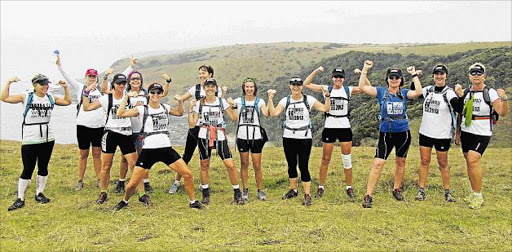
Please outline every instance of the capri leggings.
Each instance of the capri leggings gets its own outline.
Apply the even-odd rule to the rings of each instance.
[[[188,131],[185,148],[184,153],[181,158],[188,164],[192,158],[193,155],[197,145],[198,145],[198,142],[199,126],[195,126],[194,128],[190,128]]]
[[[43,143],[37,144],[30,144],[22,145],[21,148],[23,166],[23,170],[20,178],[27,180],[31,179],[37,161],[38,167],[38,175],[43,176],[48,176],[48,166],[51,156],[55,141],[50,142]]]
[[[297,167],[297,160],[301,174],[301,178],[302,182],[310,182],[311,178],[310,173],[308,168],[308,164],[312,146],[312,139],[300,139],[284,138],[283,136],[283,146],[286,158],[288,165],[288,172],[289,178],[298,178]]]

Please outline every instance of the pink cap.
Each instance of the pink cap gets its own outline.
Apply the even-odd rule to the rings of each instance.
[[[92,75],[94,76],[98,76],[98,74],[97,70],[93,69],[89,69],[86,71],[86,75],[88,76]]]

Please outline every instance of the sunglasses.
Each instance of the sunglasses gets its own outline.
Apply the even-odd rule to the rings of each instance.
[[[398,80],[401,78],[399,76],[391,75],[393,76],[388,76],[388,79],[393,80]]]
[[[130,80],[140,80],[140,78],[138,77],[134,77],[130,78]]]
[[[471,74],[469,75],[476,76],[474,75],[481,76],[485,73],[478,71],[473,71],[469,73]]]
[[[334,75],[333,78],[344,78],[344,76],[342,75]]]
[[[43,83],[37,82],[35,82],[38,84],[42,86],[47,86],[50,84],[45,82]]]
[[[117,85],[127,85],[127,83],[126,82],[123,82],[119,83],[114,83]]]
[[[290,85],[297,86],[301,86],[304,84],[301,82],[291,82]]]
[[[163,93],[162,91],[150,91],[150,94],[156,95],[155,94],[159,95]]]

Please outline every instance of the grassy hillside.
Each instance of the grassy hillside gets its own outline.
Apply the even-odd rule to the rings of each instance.
[[[450,152],[452,192],[459,202],[448,204],[443,201],[443,189],[439,172],[432,164],[427,190],[428,200],[424,202],[415,201],[419,155],[417,148],[412,148],[409,153],[404,184],[406,202],[396,202],[391,195],[393,180],[393,154],[389,159],[374,195],[374,209],[362,209],[361,203],[366,187],[366,181],[373,158],[374,148],[358,147],[353,149],[354,186],[358,201],[351,202],[344,193],[343,173],[339,149],[334,153],[323,199],[313,198],[313,205],[307,208],[301,205],[301,197],[283,202],[280,198],[288,188],[286,165],[282,148],[264,148],[263,156],[264,188],[269,200],[262,202],[255,200],[255,180],[250,176],[250,202],[244,206],[231,205],[232,195],[226,171],[218,157],[213,157],[211,173],[212,204],[202,211],[189,209],[186,194],[182,191],[172,196],[166,193],[175,175],[162,164],[157,164],[151,171],[151,180],[155,191],[152,195],[152,205],[146,208],[132,198],[128,209],[114,213],[112,209],[122,196],[110,192],[108,201],[100,207],[94,203],[100,190],[95,189],[91,162],[86,174],[86,188],[75,193],[77,152],[77,145],[56,145],[49,169],[51,173],[45,194],[53,200],[47,205],[35,204],[33,197],[35,182],[28,187],[25,207],[13,212],[5,211],[15,198],[16,182],[21,171],[20,142],[0,141],[0,194],[1,216],[0,247],[2,251],[89,251],[93,250],[144,251],[170,250],[177,251],[275,250],[288,251],[304,250],[315,251],[373,251],[377,250],[436,251],[442,250],[459,251],[491,250],[508,251],[512,249],[510,221],[512,149],[491,148],[487,150],[481,163],[484,168],[484,208],[471,211],[461,199],[471,192],[460,148],[452,148]],[[314,186],[316,188],[322,149],[314,147],[310,164]],[[197,152],[190,164],[197,183],[198,161]],[[117,179],[119,157],[117,155],[111,179]],[[239,168],[238,153],[234,152],[236,163]]]

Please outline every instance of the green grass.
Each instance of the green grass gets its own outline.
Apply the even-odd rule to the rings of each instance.
[[[458,202],[451,204],[443,202],[443,187],[437,166],[432,164],[427,190],[428,200],[424,202],[415,201],[419,155],[417,147],[410,148],[404,183],[406,202],[396,202],[391,195],[394,168],[393,155],[385,167],[374,196],[374,208],[362,209],[361,204],[374,151],[372,147],[353,148],[354,185],[358,200],[352,203],[345,195],[340,153],[336,150],[331,162],[324,199],[313,198],[313,205],[307,208],[301,205],[302,197],[286,201],[280,199],[288,187],[286,164],[282,149],[278,147],[265,148],[263,166],[265,191],[268,197],[266,202],[256,201],[254,178],[250,177],[250,202],[242,206],[232,205],[232,192],[226,171],[218,157],[213,157],[210,183],[212,190],[211,204],[203,212],[188,208],[188,198],[183,190],[172,196],[166,193],[175,175],[159,162],[151,171],[151,180],[154,190],[151,207],[144,207],[133,197],[128,209],[114,213],[112,209],[122,196],[109,192],[109,200],[101,206],[94,204],[100,190],[95,188],[91,162],[86,173],[86,188],[78,193],[74,191],[78,153],[76,145],[56,145],[49,169],[50,175],[45,194],[53,200],[47,205],[35,204],[33,197],[35,186],[34,180],[27,191],[25,208],[11,212],[5,211],[15,198],[17,179],[21,171],[20,142],[0,141],[0,170],[1,236],[0,247],[2,251],[48,251],[77,250],[81,251],[102,250],[128,251],[185,250],[283,250],[287,251],[305,249],[312,251],[352,250],[403,250],[407,251],[440,250],[474,251],[479,250],[512,250],[510,217],[512,152],[510,148],[491,148],[486,151],[481,163],[484,170],[484,208],[471,211],[461,199],[471,191],[460,149],[454,146],[450,152],[451,177],[452,191]],[[314,189],[316,185],[321,157],[321,148],[313,148],[310,164]],[[197,152],[191,163],[197,186],[198,164]],[[117,179],[119,157],[116,158],[111,178]],[[239,168],[238,153],[234,152],[236,163]],[[184,148],[178,147],[178,153]],[[436,163],[434,156],[431,163]]]

